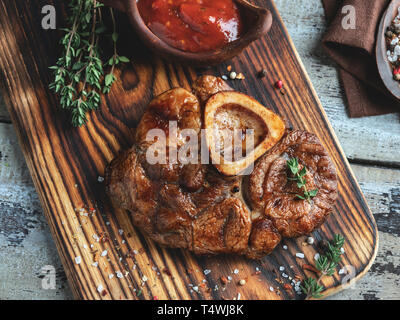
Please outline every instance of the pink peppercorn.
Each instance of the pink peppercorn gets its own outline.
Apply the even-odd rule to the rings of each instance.
[[[280,80],[275,83],[275,87],[278,89],[282,89],[283,85],[283,82],[284,81]]]

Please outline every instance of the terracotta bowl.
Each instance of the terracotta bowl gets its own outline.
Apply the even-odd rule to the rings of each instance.
[[[217,64],[232,58],[237,55],[251,43],[264,35],[270,30],[272,23],[272,15],[269,10],[255,6],[243,0],[233,0],[239,8],[245,26],[245,30],[242,36],[237,40],[228,44],[222,48],[214,51],[195,53],[185,52],[171,46],[159,38],[147,27],[139,13],[136,0],[100,0],[105,4],[113,7],[119,10],[126,12],[132,25],[142,40],[147,46],[158,54],[166,58],[182,63],[198,66],[205,66]]]
[[[398,99],[400,99],[400,83],[393,78],[393,73],[390,62],[387,57],[387,49],[385,35],[387,29],[391,24],[394,19],[398,13],[398,7],[400,7],[400,0],[395,0],[390,3],[388,8],[384,14],[381,21],[377,35],[376,53],[376,57],[378,69],[381,77],[387,89]]]

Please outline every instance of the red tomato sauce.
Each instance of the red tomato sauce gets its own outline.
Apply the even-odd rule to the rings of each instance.
[[[221,48],[226,44],[236,40],[240,37],[242,29],[242,23],[239,11],[237,7],[232,0],[138,0],[138,9],[145,23],[155,35],[170,45],[183,51],[194,52],[205,52]]]

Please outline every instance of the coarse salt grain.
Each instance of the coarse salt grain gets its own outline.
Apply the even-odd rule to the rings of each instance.
[[[296,253],[296,257],[297,257],[301,259],[302,259],[306,256],[302,253]]]
[[[98,262],[95,262],[91,265],[94,267],[98,267]]]
[[[211,270],[207,269],[204,270],[204,275],[207,275],[211,273]]]
[[[99,176],[98,178],[98,182],[103,182],[104,181],[104,177]]]
[[[340,250],[343,255],[345,253],[345,249],[342,247]]]
[[[283,245],[283,249],[286,250],[288,249],[287,245]]]
[[[123,274],[119,271],[117,271],[116,274],[118,278],[123,278]]]
[[[347,273],[345,272],[347,271],[343,268],[339,270],[338,273],[340,275]]]
[[[224,80],[228,80],[228,77],[226,75],[222,75],[222,79]]]
[[[145,282],[149,279],[144,275],[142,278],[142,281]]]
[[[100,294],[104,289],[104,288],[101,284],[97,287],[97,290]]]
[[[115,276],[113,274],[109,274],[108,278],[111,279]]]
[[[271,292],[274,292],[274,289],[271,285],[269,289]]]
[[[311,245],[314,243],[314,238],[312,237],[308,237],[307,239],[307,243]]]
[[[284,271],[285,269],[285,267],[281,266],[279,268],[280,271]]]
[[[122,229],[119,229],[119,233],[121,236],[124,232]]]
[[[102,257],[106,256],[108,252],[106,251],[108,250],[104,250],[101,254]]]
[[[236,268],[233,272],[234,274],[238,274],[239,272],[238,268],[237,270]]]
[[[75,256],[75,260],[76,264],[80,264],[82,261],[82,260],[81,256],[77,256],[76,258]]]
[[[314,256],[314,260],[318,260],[320,258],[320,254],[318,253],[317,252]]]

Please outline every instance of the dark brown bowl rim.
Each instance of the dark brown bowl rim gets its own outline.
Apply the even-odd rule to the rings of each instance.
[[[172,58],[181,62],[192,63],[198,65],[208,64],[211,65],[229,59],[238,54],[252,42],[258,39],[269,31],[272,24],[272,15],[270,11],[264,8],[255,6],[243,0],[233,0],[238,4],[248,10],[253,12],[257,17],[257,19],[241,38],[228,44],[219,50],[197,53],[185,52],[171,46],[159,38],[147,27],[140,14],[138,9],[136,0],[125,0],[125,5],[127,13],[131,23],[145,44],[158,53],[166,57]]]

